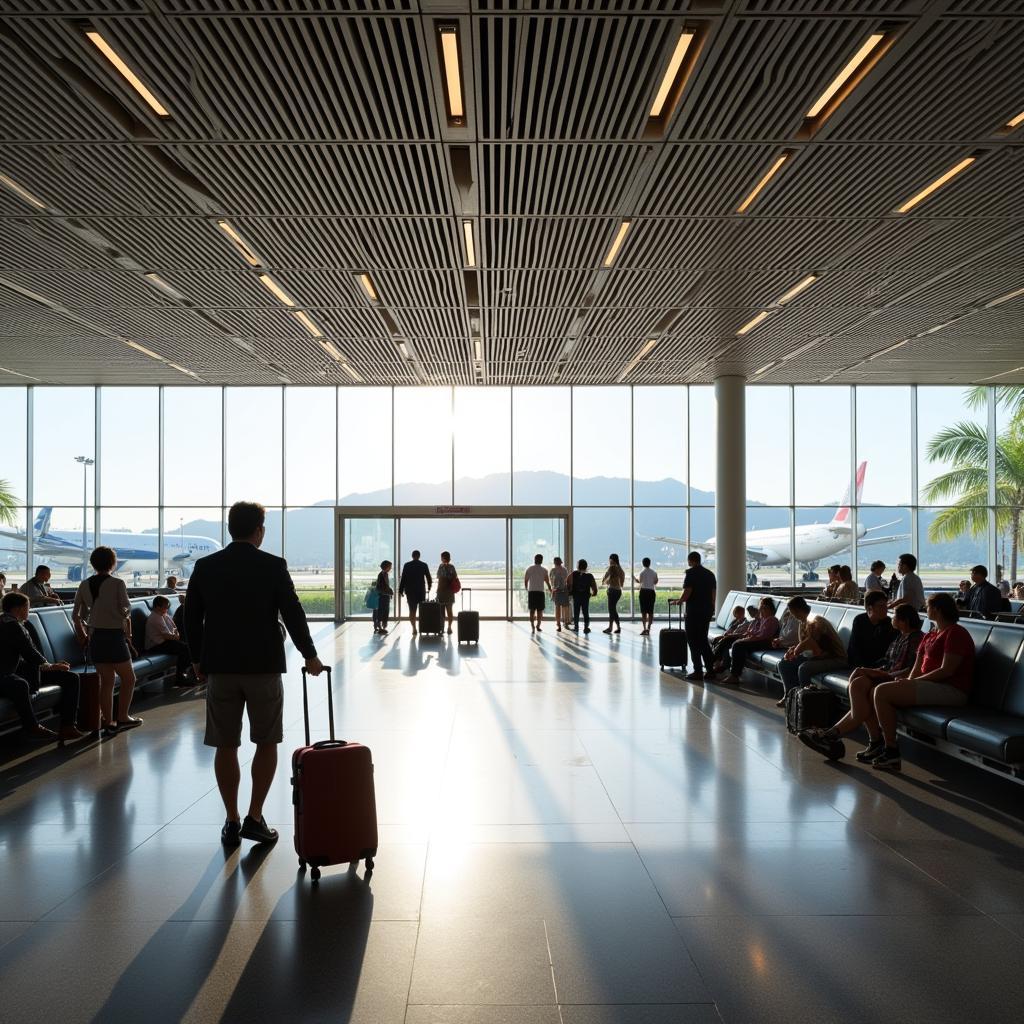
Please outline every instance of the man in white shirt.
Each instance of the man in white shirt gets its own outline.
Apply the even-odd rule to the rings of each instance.
[[[641,636],[648,636],[653,623],[656,597],[656,588],[658,581],[658,574],[651,567],[651,560],[648,556],[642,559],[643,568],[638,576],[634,576],[634,580],[639,586],[639,600],[642,622]]]
[[[524,585],[528,593],[528,604],[531,626],[531,631],[541,631],[541,625],[545,604],[545,586],[550,593],[551,589],[548,570],[543,566],[543,557],[540,553],[534,556],[534,564],[526,569],[524,576]]]
[[[865,578],[864,587],[865,593],[873,591],[887,592],[887,587],[882,578],[882,574],[885,570],[885,561],[877,560],[871,563],[870,572]]]
[[[909,604],[916,610],[921,610],[925,605],[925,598],[922,581],[916,573],[917,560],[914,555],[907,553],[899,555],[897,570],[901,577],[896,596],[887,606],[891,609],[903,604]]]
[[[185,678],[190,662],[188,647],[182,640],[170,612],[170,601],[164,596],[158,596],[153,599],[153,609],[146,622],[145,633],[145,649],[147,653],[168,654],[175,656],[177,660],[175,685],[180,686],[189,685]]]

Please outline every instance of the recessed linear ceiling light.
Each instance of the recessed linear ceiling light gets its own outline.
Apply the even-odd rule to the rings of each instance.
[[[888,354],[901,348],[909,343],[909,339],[905,339],[883,349],[875,352],[866,357],[865,361],[871,361]]]
[[[481,362],[483,358],[482,343],[478,338],[474,342],[474,358],[477,362]]]
[[[0,183],[10,191],[29,204],[39,209],[47,210],[47,205],[27,189],[4,173],[0,173]]]
[[[319,343],[325,352],[333,359],[339,362],[344,362],[345,358],[339,349],[330,341],[322,338]]]
[[[285,305],[293,308],[297,304],[288,293],[272,278],[267,274],[263,273],[258,275],[258,280],[274,295]]]
[[[906,213],[970,166],[976,162],[977,157],[972,155],[960,161],[934,181],[897,208],[895,212],[902,214]]]
[[[398,345],[399,351],[402,358],[407,360],[411,358],[409,350],[405,342],[399,342]]]
[[[463,220],[463,230],[465,250],[466,267],[471,268],[476,267],[476,262],[472,220]]]
[[[688,49],[696,34],[693,30],[684,30],[680,35],[656,95],[649,114],[651,118],[661,117],[666,103],[675,84]]]
[[[1012,300],[1020,296],[1024,295],[1024,288],[1020,288],[1005,294],[986,303],[984,308],[992,308]]]
[[[737,208],[737,213],[744,213],[751,205],[782,167],[793,155],[793,150],[786,150],[779,155],[767,172]]]
[[[987,381],[995,380],[1013,373],[1024,372],[1024,366],[1019,366],[981,379],[976,383],[983,383]]]
[[[865,41],[857,52],[849,61],[807,112],[806,116],[809,120],[818,117],[825,108],[848,81],[868,59],[871,54],[885,38],[885,33],[874,33]]]
[[[36,381],[38,382],[41,379],[1,366],[0,367],[0,373],[6,373],[21,378]]]
[[[634,356],[617,378],[616,383],[622,383],[636,367],[651,351],[656,346],[658,339],[648,339],[641,348]]]
[[[604,261],[604,267],[610,267],[614,264],[620,249],[631,226],[631,221],[627,220],[623,220],[620,225],[615,237]]]
[[[739,337],[750,332],[771,315],[771,311],[767,310],[763,310],[744,325],[736,332]]]
[[[464,114],[460,60],[458,28],[456,24],[448,23],[438,26],[441,57],[445,79],[446,98],[449,122],[455,125],[462,125]]]
[[[342,362],[341,364],[342,368],[350,377],[355,383],[363,383],[363,379],[353,367],[348,362]]]
[[[1002,134],[1008,134],[1024,123],[1024,111],[1009,120],[1003,127],[1001,131]]]
[[[221,219],[216,221],[217,226],[231,241],[242,257],[250,266],[257,267],[261,266],[261,261],[248,244],[243,239],[232,225],[226,220]]]
[[[124,340],[124,344],[129,347],[154,360],[162,363],[177,371],[196,379],[201,379],[194,372],[162,356],[150,349],[132,340]]]
[[[784,305],[796,297],[818,280],[817,275],[808,275],[796,284],[776,300],[774,305],[779,306]]]
[[[375,303],[379,302],[379,296],[368,274],[362,273],[357,276],[358,281],[363,290],[371,302]]]
[[[179,291],[165,281],[155,273],[149,272],[143,274],[144,279],[164,293],[173,298],[180,301],[185,300],[185,296]]]
[[[757,377],[765,373],[773,367],[775,366],[777,361],[773,360],[758,369],[754,372],[753,377]]]
[[[323,339],[323,333],[313,320],[304,312],[300,310],[292,310],[293,317],[301,323],[314,338]]]
[[[101,34],[95,31],[87,31],[86,36],[97,48],[110,63],[125,79],[159,117],[168,118],[170,114],[138,77],[129,66],[104,38]]]

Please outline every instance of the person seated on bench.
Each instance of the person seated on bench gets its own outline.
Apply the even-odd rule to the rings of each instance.
[[[0,598],[2,598],[6,592],[7,581],[7,577],[4,573],[0,572]]]
[[[757,620],[750,625],[745,635],[733,643],[730,650],[731,662],[730,672],[720,682],[727,684],[737,684],[745,662],[750,653],[756,650],[770,649],[780,630],[780,624],[775,614],[776,606],[772,598],[765,597],[760,600]]]
[[[839,582],[833,594],[832,600],[845,603],[855,603],[859,597],[859,591],[856,583],[853,578],[851,567],[847,565],[841,565],[838,572]]]
[[[871,591],[865,595],[864,602],[865,611],[857,615],[853,621],[847,649],[848,664],[851,669],[878,664],[885,655],[893,639],[894,627],[888,616],[886,595],[879,591]]]
[[[53,590],[49,583],[51,576],[51,569],[45,565],[39,565],[36,569],[34,575],[21,586],[20,592],[29,598],[32,608],[64,604],[61,599]]]
[[[896,609],[893,616],[895,634],[883,658],[877,664],[855,668],[850,676],[848,687],[850,709],[832,728],[803,730],[797,735],[801,742],[822,754],[829,760],[837,760],[846,755],[842,737],[864,724],[868,735],[868,746],[854,755],[860,763],[870,763],[881,754],[885,746],[874,708],[873,690],[881,683],[907,677],[915,662],[918,648],[922,638],[922,621],[917,611],[908,604],[903,604]]]
[[[828,567],[827,571],[828,577],[828,581],[826,585],[823,589],[820,596],[820,600],[830,600],[834,599],[834,595],[840,584],[839,573],[841,567],[838,563]]]
[[[787,650],[779,666],[784,689],[783,697],[776,706],[785,707],[785,694],[795,687],[808,685],[815,675],[842,670],[848,667],[847,652],[835,627],[822,615],[812,616],[809,605],[803,597],[797,596],[789,600],[787,607],[799,623],[798,643]]]
[[[988,581],[988,572],[986,566],[980,564],[972,567],[970,579],[972,584],[965,595],[959,596],[956,603],[961,608],[987,618],[994,615],[1002,610],[1003,598],[1000,589]]]
[[[799,642],[799,620],[794,617],[787,607],[779,619],[779,633],[771,642],[771,648],[785,650]]]
[[[79,695],[79,679],[66,662],[48,663],[34,642],[26,627],[30,609],[29,599],[21,593],[5,594],[0,605],[0,695],[12,701],[18,713],[24,732],[29,738],[42,741],[59,740],[76,740],[86,735],[77,729],[75,724]],[[39,724],[32,706],[31,697],[43,685],[58,685],[61,689],[59,711],[61,725],[57,733]]]
[[[175,686],[191,685],[186,678],[190,665],[190,657],[188,647],[183,641],[169,611],[170,603],[166,596],[158,596],[153,599],[153,610],[147,618],[145,630],[145,649],[147,653],[168,654],[175,656],[177,660]]]
[[[165,586],[158,591],[159,594],[172,595],[177,592],[177,585],[178,581],[176,575],[168,575],[166,578]]]
[[[713,666],[716,672],[724,668],[726,656],[733,643],[747,632],[749,626],[745,616],[743,605],[735,605],[732,611],[732,619],[724,634],[716,637],[711,641],[711,647],[713,658]]]

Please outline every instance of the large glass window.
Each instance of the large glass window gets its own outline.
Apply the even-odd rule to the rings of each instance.
[[[682,580],[687,567],[686,558],[689,548],[687,537],[687,513],[685,508],[665,508],[645,507],[634,511],[634,535],[632,557],[632,574],[627,570],[627,583],[642,571],[644,558],[651,558],[651,568],[658,574],[656,609],[657,615],[665,614],[668,610],[667,599],[681,594]],[[638,591],[637,584],[633,583],[634,594]]]
[[[24,508],[11,509],[0,526],[0,571],[5,574],[7,581],[5,592],[15,585],[19,585],[28,578],[26,534],[27,512]]]
[[[334,504],[336,499],[335,490],[336,460],[336,394],[333,388],[300,387],[285,389],[285,471],[286,495],[289,502],[297,505]]]
[[[913,551],[912,514],[909,508],[883,507],[863,507],[858,511],[857,580],[862,585],[873,561],[880,560],[886,564],[885,573],[890,577],[895,570],[899,554]],[[844,551],[834,558],[836,562],[849,563],[849,553]]]
[[[826,567],[835,564],[852,564],[852,515],[849,509],[844,512],[833,507],[797,507],[794,511],[794,552],[796,581],[814,584],[827,579]]]
[[[95,510],[91,507],[86,508],[84,516],[81,505],[74,507],[49,507],[33,509],[31,513],[36,527],[34,531],[36,539],[33,561],[37,565],[44,562],[51,567],[52,575],[51,584],[55,587],[74,586],[93,571],[89,568],[88,558],[95,544]],[[53,548],[40,542],[43,538],[53,544]],[[130,575],[125,581],[130,583]]]
[[[794,388],[794,472],[795,500],[798,505],[840,505],[844,494],[849,494],[852,475],[850,436],[851,414],[850,402],[851,388],[839,386],[803,386]],[[747,409],[748,423],[751,412]]]
[[[469,388],[455,388],[453,428],[454,448],[454,502],[458,504],[479,505],[508,505],[511,500],[511,389],[506,387],[473,387]]]
[[[221,506],[223,497],[222,462],[222,389],[213,387],[169,387],[164,389],[164,437],[163,446],[164,484],[164,503],[171,505],[194,506]]]
[[[104,505],[122,506],[159,504],[159,389],[154,387],[100,388],[100,499]]]
[[[634,389],[633,405],[633,456],[634,502],[639,505],[680,505],[687,501],[687,411],[686,388],[681,386],[654,386]]]
[[[27,389],[23,387],[9,387],[0,392],[4,421],[4,438],[0,450],[0,488],[4,493],[3,504],[23,507],[28,504],[27,483]]]
[[[79,462],[80,458],[95,462],[95,390],[90,387],[35,387],[33,395],[33,503],[38,506],[67,505],[81,507],[94,504],[94,464]]]
[[[341,505],[389,505],[393,501],[392,486],[392,389],[385,387],[347,387],[338,389],[338,500]]]
[[[395,392],[395,440],[393,450],[396,504],[452,505],[452,392],[449,387],[402,389]]]
[[[100,511],[100,531],[99,542],[114,549],[118,556],[118,573],[129,587],[154,587],[158,585],[159,575],[159,509],[152,507],[104,507]]]
[[[856,387],[857,453],[858,474],[863,463],[864,467],[863,493],[856,500],[869,504],[910,504],[912,500],[912,469],[911,450],[913,423],[912,412],[912,388],[900,386]]]
[[[571,432],[571,392],[569,387],[524,387],[512,389],[513,503],[517,505],[567,506],[570,501]]]
[[[631,397],[629,387],[602,387],[574,387],[572,402],[573,499],[574,505],[629,505],[631,488],[630,469]]]
[[[746,498],[749,503],[755,502],[770,505],[788,505],[790,501],[790,432],[789,411],[790,391],[789,387],[769,386],[756,386],[746,388],[745,430],[746,434]]]
[[[163,559],[162,576],[173,574],[181,580],[187,579],[198,559],[219,549],[222,545],[222,532],[221,509],[217,507],[166,507],[163,511]]]
[[[229,505],[237,501],[255,501],[265,505],[280,505],[282,498],[282,389],[278,387],[259,388],[231,388],[226,391],[225,421],[226,425],[225,463],[226,499]]]
[[[626,573],[626,583],[622,598],[618,605],[618,613],[623,616],[630,614],[630,578],[629,567],[632,563],[630,520],[630,511],[626,508],[603,509],[587,508],[576,508],[573,517],[573,532],[574,560],[572,569],[581,558],[588,560],[588,572],[593,574],[599,589],[598,597],[591,600],[591,614],[598,617],[605,617],[607,608],[607,587],[601,581],[608,568],[610,553],[618,554],[620,563]]]
[[[789,585],[791,581],[792,562],[791,551],[791,513],[789,508],[777,508],[761,506],[747,507],[748,583],[763,585]]]
[[[285,556],[301,602],[307,614],[322,615],[334,615],[334,510],[330,507],[319,506],[310,508],[289,508],[285,515]]]
[[[713,505],[715,500],[716,472],[716,407],[714,389],[708,386],[696,386],[689,389],[689,501],[695,505]]]

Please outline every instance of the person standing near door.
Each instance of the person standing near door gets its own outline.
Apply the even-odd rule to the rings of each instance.
[[[669,605],[685,604],[685,620],[684,627],[695,670],[685,678],[692,680],[713,679],[715,675],[713,668],[713,656],[708,638],[710,623],[714,619],[717,583],[715,575],[701,564],[701,555],[695,551],[689,553],[687,560],[689,567],[684,577],[683,591],[680,597],[669,601]]]
[[[656,588],[658,581],[658,575],[651,565],[650,557],[644,557],[641,562],[643,567],[638,577],[634,574],[634,580],[639,586],[639,600],[642,624],[641,636],[648,636],[653,623],[656,599]]]
[[[447,621],[447,634],[452,634],[453,612],[455,593],[461,588],[456,568],[451,562],[450,552],[442,551],[440,557],[441,561],[437,569],[437,600],[444,610]]]
[[[417,635],[417,618],[418,606],[424,601],[432,586],[432,579],[427,564],[420,559],[420,550],[413,550],[411,560],[403,564],[399,585],[399,595],[405,597],[407,603],[409,620],[412,628],[413,635]]]
[[[524,576],[524,585],[527,591],[531,631],[541,631],[541,625],[545,604],[544,588],[551,592],[551,585],[548,571],[543,567],[543,555],[538,553],[534,557],[534,564],[526,569]]]
[[[601,583],[607,587],[607,592],[609,623],[607,628],[603,632],[607,634],[616,633],[621,633],[621,626],[617,608],[618,602],[621,598],[625,577],[618,555],[613,553],[609,555],[609,563]]]
[[[380,563],[380,570],[375,584],[378,600],[377,606],[373,611],[374,634],[386,635],[389,617],[390,603],[393,591],[390,585],[390,573],[393,565],[389,560],[385,560]]]
[[[590,630],[589,600],[591,596],[596,596],[598,591],[594,576],[588,572],[588,562],[584,559],[579,559],[576,570],[570,575],[568,583],[573,603],[573,629],[578,633],[580,613],[584,620],[584,633],[589,634]]]
[[[549,574],[549,580],[555,611],[556,632],[561,632],[563,625],[567,628],[569,627],[569,618],[570,596],[568,588],[569,570],[564,566],[561,557],[555,556],[553,560],[553,567]]]

